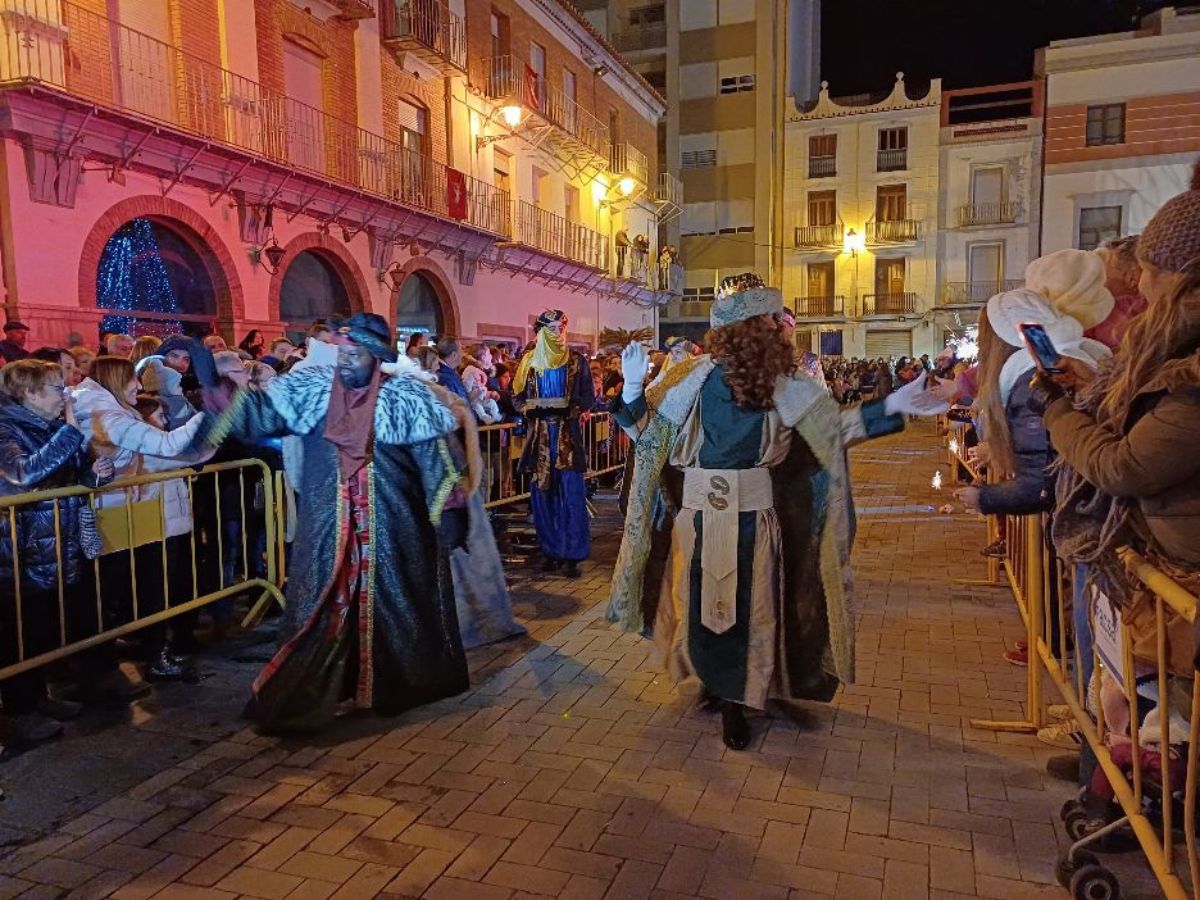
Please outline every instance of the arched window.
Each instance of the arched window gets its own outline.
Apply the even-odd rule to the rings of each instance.
[[[193,243],[173,227],[155,220],[136,217],[118,228],[106,244],[98,267],[96,289],[97,307],[105,313],[101,330],[133,334],[186,332],[205,335],[215,328],[216,298],[212,276]]]
[[[345,282],[335,269],[321,254],[305,250],[296,255],[285,271],[280,290],[280,314],[290,339],[302,342],[309,326],[319,319],[349,316],[351,309]]]
[[[403,335],[420,332],[430,335],[441,335],[445,326],[439,297],[431,282],[419,272],[413,272],[408,275],[401,286],[396,307],[396,331]]]

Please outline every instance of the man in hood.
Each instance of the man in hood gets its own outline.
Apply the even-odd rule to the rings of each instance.
[[[303,440],[303,463],[296,486],[298,530],[289,566],[281,648],[255,681],[250,713],[264,730],[277,733],[320,730],[338,715],[358,708],[390,716],[467,689],[467,668],[456,617],[448,548],[438,538],[445,510],[463,506],[477,481],[463,476],[468,462],[477,473],[478,449],[468,444],[466,454],[455,433],[473,417],[447,394],[419,379],[391,374],[397,357],[388,323],[378,315],[359,312],[336,331],[337,365],[306,367],[275,378],[265,390],[239,390],[207,435],[214,445],[230,435],[245,441],[293,435]],[[197,370],[206,384],[216,378],[216,366],[207,361]]]

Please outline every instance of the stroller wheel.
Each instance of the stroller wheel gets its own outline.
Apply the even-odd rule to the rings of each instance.
[[[1100,865],[1096,864],[1082,867],[1072,877],[1070,887],[1071,894],[1077,900],[1119,900],[1121,894],[1119,884],[1115,875],[1110,870]]]

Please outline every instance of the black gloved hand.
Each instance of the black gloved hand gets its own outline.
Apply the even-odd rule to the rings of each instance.
[[[192,365],[192,370],[201,387],[217,387],[220,383],[220,379],[212,352],[199,341],[193,339],[189,349]]]
[[[1065,391],[1048,376],[1039,371],[1030,382],[1031,392],[1026,404],[1028,408],[1039,416],[1043,416],[1047,408],[1055,401],[1066,396]]]

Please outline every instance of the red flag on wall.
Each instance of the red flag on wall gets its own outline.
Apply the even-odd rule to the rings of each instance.
[[[447,183],[446,190],[447,209],[450,217],[459,220],[466,220],[468,213],[468,205],[466,179],[464,173],[455,169],[447,167],[446,172]]]
[[[540,109],[540,102],[539,79],[538,73],[530,66],[526,63],[525,68],[524,88],[525,86],[525,103],[534,109]]]

